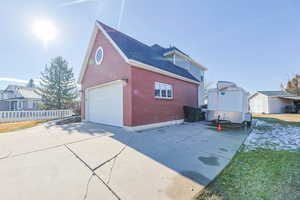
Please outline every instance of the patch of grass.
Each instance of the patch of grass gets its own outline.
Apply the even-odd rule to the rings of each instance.
[[[259,119],[270,123],[278,123],[285,126],[300,126],[300,114],[255,114],[254,113],[253,118]]]
[[[27,128],[30,128],[38,125],[47,121],[43,120],[40,120],[38,121],[24,121],[20,122],[6,123],[0,123],[0,133],[10,132],[19,130]]]
[[[249,200],[255,199],[270,200],[300,200],[300,153],[296,152],[282,151],[276,151],[264,149],[258,149],[250,152],[238,152],[231,162],[223,171],[197,198],[197,200],[238,200],[242,199]]]

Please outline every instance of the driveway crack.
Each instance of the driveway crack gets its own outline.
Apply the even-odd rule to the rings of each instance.
[[[92,170],[95,171],[103,166],[108,163],[112,161],[113,161],[112,166],[111,166],[107,182],[106,181],[107,186],[110,182],[112,175],[113,169],[118,157],[122,154],[131,143],[134,138],[134,134],[129,140],[127,144],[125,144],[121,150],[116,154],[112,157],[99,165]]]
[[[24,152],[25,153],[12,154],[12,151],[9,152],[8,155],[4,156],[5,157],[0,157],[0,161],[1,160],[9,158],[17,157],[22,156],[29,154],[35,153],[48,150],[57,148],[62,147],[65,145],[73,144],[82,142],[90,140],[93,140],[101,137],[108,136],[106,135],[102,135],[98,136],[94,136],[93,138],[88,138],[75,141],[66,143],[64,144],[60,144],[52,146],[47,147],[45,148],[37,149],[32,151]]]
[[[117,157],[121,155],[128,146],[129,145],[130,145],[134,137],[135,136],[131,136],[131,137],[128,142],[128,143],[124,145],[124,146],[119,152],[109,159],[105,161],[93,169],[93,171],[95,171],[100,168],[104,165],[115,159],[117,159]]]
[[[109,178],[108,176],[107,184],[109,184],[111,179],[113,169],[117,158],[116,157],[113,161],[112,165],[110,169]]]
[[[0,160],[3,159],[5,159],[11,156],[12,152],[13,151],[9,151],[5,156],[1,157],[0,156]]]
[[[101,177],[96,174],[94,169],[92,168],[82,159],[70,148],[66,145],[64,145],[71,153],[87,167],[92,173],[91,177],[90,177],[88,182],[86,191],[87,191],[88,191],[89,187],[89,184],[93,176],[95,176],[106,186],[108,190],[110,190],[115,197],[119,200],[121,200],[121,199],[112,188],[108,186],[108,185]],[[85,200],[87,197],[87,192],[86,192],[85,196]]]
[[[87,200],[89,188],[90,183],[92,179],[95,174],[93,173],[92,173],[88,180],[88,182],[86,186],[85,194],[83,200]]]

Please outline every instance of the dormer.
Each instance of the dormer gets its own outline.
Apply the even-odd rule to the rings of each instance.
[[[201,82],[205,81],[204,80],[204,71],[206,71],[208,69],[194,60],[187,54],[175,47],[165,48],[162,47],[156,44],[151,47],[154,48],[159,52],[161,52],[162,55],[175,65],[185,69],[198,79]]]
[[[181,51],[175,47],[171,47],[167,49],[166,49],[163,55],[164,56],[169,59],[172,60],[173,64],[177,65],[178,66],[182,67],[188,70],[190,66],[191,65],[195,66],[204,71],[205,71],[208,69],[194,60],[188,55]]]

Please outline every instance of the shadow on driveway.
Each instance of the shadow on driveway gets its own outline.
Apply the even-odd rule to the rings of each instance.
[[[191,123],[138,132],[128,132],[121,128],[98,124],[90,123],[81,123],[62,127],[66,131],[71,132],[75,129],[80,130],[86,128],[95,132],[99,130],[112,133],[110,137],[112,139],[111,144],[118,142],[126,146],[115,159],[111,159],[110,163],[106,163],[107,167],[101,164],[101,168],[107,168],[106,170],[100,169],[98,171],[99,176],[106,180],[119,194],[123,192],[123,196],[128,200],[128,193],[137,193],[136,199],[142,197],[135,190],[131,190],[125,186],[129,180],[134,180],[130,187],[135,188],[146,182],[148,186],[154,184],[153,187],[164,192],[171,199],[187,199],[193,196],[215,178],[229,162],[244,140],[248,135],[248,131],[244,129],[229,129],[220,132],[202,123]],[[156,191],[147,189],[140,189],[145,192],[151,193]],[[77,148],[78,152],[83,151],[85,147],[82,146]],[[156,197],[154,198],[163,199],[167,197],[160,198]]]

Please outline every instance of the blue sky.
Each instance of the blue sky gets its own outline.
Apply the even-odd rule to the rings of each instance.
[[[287,77],[300,72],[300,2],[296,0],[288,0],[284,1],[278,0],[247,0],[243,1],[237,0],[226,1],[216,0],[193,0],[188,1],[176,0],[153,0],[149,1],[133,0],[126,0],[120,30],[145,43],[151,45],[157,43],[167,47],[171,44],[181,49],[209,69],[206,74],[206,79],[210,81],[226,80],[235,82],[249,91],[253,92],[257,90],[278,90],[281,82],[287,81]],[[68,60],[77,78],[92,31],[93,26],[96,19],[116,28],[118,24],[122,0],[76,0],[77,4],[66,4],[73,0],[29,0],[23,1],[11,0],[1,4],[0,11],[0,49],[1,55],[0,88],[4,88],[8,84],[13,82],[1,81],[5,78],[11,78],[25,80],[32,78],[38,78],[45,65],[52,58],[59,55]],[[58,30],[56,39],[49,42],[46,49],[42,43],[33,33],[32,27],[35,21],[41,19],[51,20]]]

